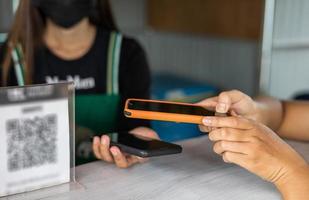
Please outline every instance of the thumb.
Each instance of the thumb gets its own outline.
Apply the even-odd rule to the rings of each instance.
[[[231,90],[233,91],[222,92],[218,97],[218,103],[216,107],[216,111],[219,113],[226,113],[229,111],[233,104],[235,104],[242,100],[244,98],[244,94],[242,92],[235,90]]]
[[[231,106],[232,102],[231,98],[228,92],[225,92],[221,93],[218,97],[218,102],[216,106],[216,112],[221,113],[227,113]]]

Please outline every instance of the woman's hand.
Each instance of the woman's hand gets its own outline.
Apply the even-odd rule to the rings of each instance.
[[[204,122],[204,126],[218,128],[210,132],[209,139],[215,143],[213,148],[216,153],[222,156],[224,161],[230,163],[234,163],[242,167],[268,181],[274,183],[286,198],[292,197],[293,193],[297,192],[305,187],[308,191],[306,195],[309,195],[308,185],[309,179],[309,170],[308,165],[304,159],[293,149],[271,130],[267,127],[255,121],[238,116],[231,117],[205,117]],[[301,186],[291,191],[295,185]],[[300,191],[299,195],[304,194],[304,191]],[[307,184],[300,184],[305,182]],[[306,187],[301,185],[307,185]]]
[[[258,107],[256,103],[252,98],[245,94],[237,90],[231,90],[233,91],[228,91],[220,93],[217,97],[213,97],[202,101],[198,103],[200,105],[204,107],[216,108],[215,109],[215,111],[219,113],[224,113],[233,112],[244,117],[255,120],[258,114]]]
[[[147,159],[146,159],[131,155],[127,155],[122,152],[121,152],[119,148],[115,146],[110,147],[110,139],[107,135],[103,135],[100,139],[100,137],[94,137],[93,144],[93,151],[95,155],[98,159],[100,159],[109,163],[114,163],[120,168],[127,168],[135,164],[140,163],[147,161]],[[146,137],[157,139],[159,139],[159,138],[155,131],[145,127],[140,127],[133,130],[129,132],[134,134]]]
[[[241,92],[236,90],[231,90],[233,91],[228,91],[220,93],[218,96],[203,100],[197,104],[208,109],[212,109],[216,111],[215,112],[224,114],[229,112],[230,114],[235,115],[240,115],[250,119],[257,120],[258,113],[257,104],[247,95]],[[209,132],[215,129],[214,127],[208,127],[204,125],[200,125],[199,128],[202,132]]]
[[[236,90],[231,91],[223,92],[219,94],[219,96],[207,99],[198,103],[200,105],[207,108],[213,108],[216,112],[221,113],[229,113],[234,116],[236,115],[240,115],[244,117],[264,124],[274,130],[276,130],[280,127],[282,120],[283,111],[281,102],[275,99],[267,97],[260,97],[255,101],[247,95],[241,92]],[[208,127],[200,126],[201,132],[209,132],[211,129]]]

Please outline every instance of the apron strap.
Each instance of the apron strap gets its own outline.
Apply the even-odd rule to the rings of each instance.
[[[123,37],[122,34],[116,32],[112,32],[110,38],[108,51],[107,66],[107,94],[112,95],[118,95],[119,93],[119,71],[120,57],[122,41]],[[14,64],[14,68],[18,86],[24,86],[25,84],[25,78],[24,67],[22,63],[23,57],[23,53],[20,44],[19,44],[14,48],[11,53]]]
[[[17,47],[14,48],[11,53],[12,59],[14,63],[14,68],[17,81],[19,87],[20,86],[24,86],[25,84],[25,78],[24,67],[22,63],[23,58],[23,54],[22,49],[19,43],[17,46]]]
[[[107,84],[106,93],[109,95],[118,95],[119,93],[119,71],[120,57],[122,41],[123,37],[120,33],[114,32],[113,31],[110,35],[109,47],[108,51],[107,64]]]

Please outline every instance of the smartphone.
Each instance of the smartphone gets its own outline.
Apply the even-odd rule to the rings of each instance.
[[[195,104],[181,103],[176,102],[160,101],[153,100],[135,99],[127,99],[124,110],[124,115],[129,118],[145,119],[150,120],[168,121],[182,123],[202,124],[202,119],[206,116],[214,116],[217,114],[213,111],[210,111],[203,107]]]
[[[116,132],[118,133],[114,133],[108,134],[110,138],[111,142],[110,145],[113,146],[117,146],[121,151],[126,153],[144,158],[150,157],[167,155],[174,154],[178,154],[182,152],[182,147],[178,145],[158,140],[140,136],[126,132]]]

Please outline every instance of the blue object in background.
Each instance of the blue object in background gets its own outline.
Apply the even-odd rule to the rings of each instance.
[[[206,135],[199,131],[198,126],[193,124],[185,124],[169,122],[153,121],[151,123],[152,127],[158,134],[161,140],[169,142],[173,142],[192,138],[201,136],[202,135]]]
[[[203,99],[213,96],[217,95],[219,91],[218,89],[210,85],[198,82],[193,80],[187,79],[173,75],[163,74],[158,74],[153,77],[152,92],[152,99],[172,101],[180,102],[195,103]],[[172,142],[200,136],[202,135],[197,126],[198,125],[191,124],[177,123],[171,122],[151,121],[152,127],[159,135],[162,140]]]

